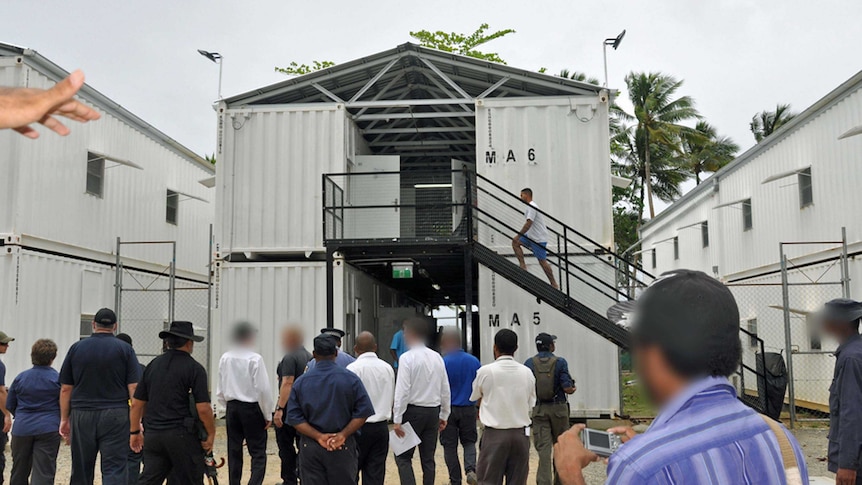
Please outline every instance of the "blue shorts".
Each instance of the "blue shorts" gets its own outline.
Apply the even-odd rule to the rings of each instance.
[[[547,242],[539,243],[535,242],[531,240],[525,236],[521,236],[520,239],[521,244],[529,249],[534,255],[538,260],[543,261],[547,259],[547,248],[546,250]]]

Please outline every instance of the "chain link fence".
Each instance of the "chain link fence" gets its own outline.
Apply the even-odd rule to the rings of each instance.
[[[209,371],[210,357],[210,318],[209,305],[211,288],[209,284],[175,277],[171,253],[172,249],[166,248],[166,263],[160,272],[146,272],[129,268],[122,264],[118,264],[118,275],[116,285],[115,304],[118,312],[119,332],[126,333],[131,337],[139,361],[145,365],[163,352],[163,341],[157,337],[160,332],[168,328],[171,321],[191,321],[196,334],[204,336],[205,340],[194,348],[193,357]],[[172,241],[162,243],[119,243],[119,248],[126,244],[148,244],[173,245]],[[118,261],[123,261],[118,254]]]
[[[796,422],[828,420],[829,389],[833,374],[835,343],[822,338],[822,333],[814,317],[826,301],[844,296],[847,283],[842,257],[816,262],[805,262],[803,257],[790,258],[783,254],[787,261],[781,270],[727,285],[735,297],[740,313],[740,335],[743,353],[741,369],[734,378],[734,382],[742,398],[759,409],[768,409],[770,384],[782,386],[782,376],[787,387],[778,392],[778,407],[782,417],[790,420],[794,426]]]

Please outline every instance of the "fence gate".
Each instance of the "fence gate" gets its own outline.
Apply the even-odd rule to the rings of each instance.
[[[833,374],[835,343],[821,340],[821,331],[814,318],[815,313],[830,299],[849,296],[850,280],[848,276],[846,238],[841,240],[829,241],[783,242],[779,244],[780,269],[727,284],[734,295],[740,311],[740,331],[743,353],[737,384],[741,396],[752,403],[763,404],[765,399],[763,395],[766,361],[770,354],[778,354],[785,360],[787,388],[784,400],[792,427],[799,421],[828,420],[828,391]]]
[[[211,300],[211,283],[176,277],[176,241],[123,241],[118,237],[116,251],[115,308],[118,318],[118,331],[130,335],[137,355],[142,364],[147,364],[155,357],[162,353],[162,340],[158,338],[158,333],[169,327],[171,321],[192,321],[196,333],[205,336],[204,342],[195,346],[193,357],[209,371],[211,347],[209,333],[211,322],[210,304]],[[163,261],[157,269],[143,269],[135,267],[129,260]]]

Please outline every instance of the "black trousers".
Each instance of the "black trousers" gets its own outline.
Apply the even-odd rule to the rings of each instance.
[[[389,448],[389,430],[387,421],[373,423],[366,423],[361,429],[357,437],[358,455],[357,479],[361,473],[362,485],[383,485],[385,477],[386,461]]]
[[[5,470],[6,466],[6,460],[5,455],[6,447],[8,440],[8,434],[1,431],[5,425],[5,420],[10,418],[6,417],[4,413],[0,413],[0,484],[4,483]]]
[[[300,469],[301,483],[305,485],[357,485],[357,462],[358,456],[356,440],[353,436],[348,438],[343,449],[335,451],[329,451],[320,446],[317,441],[303,435],[300,442],[301,454]]]
[[[277,443],[279,451],[279,457],[281,461],[281,467],[280,476],[285,485],[296,485],[298,478],[298,466],[297,466],[299,439],[295,428],[286,423],[280,428],[276,428],[275,433]]]
[[[127,485],[128,478],[129,426],[129,412],[128,407],[101,410],[78,410],[73,408],[71,412],[71,450],[72,460],[71,485],[93,485],[96,459],[100,459],[102,479],[102,485]]]
[[[12,469],[10,481],[10,485],[53,485],[55,481],[56,465],[61,438],[57,432],[28,436],[12,436]]]
[[[409,405],[403,416],[403,423],[410,423],[422,442],[418,446],[423,477],[422,481],[423,485],[434,485],[436,469],[435,455],[438,436],[440,407],[422,407]],[[416,481],[412,465],[412,460],[416,447],[395,458],[402,485],[415,485]]]
[[[266,450],[267,440],[266,421],[257,403],[249,403],[238,401],[229,401],[227,405],[226,416],[229,485],[240,485],[241,481],[243,465],[243,442],[244,440],[251,458],[251,475],[248,485],[262,485],[266,469]]]
[[[139,485],[161,485],[170,474],[171,481],[191,485],[202,485],[205,471],[204,452],[197,436],[184,429],[158,431],[152,430],[145,431],[145,446],[143,452],[144,468],[138,480]]]
[[[453,406],[449,417],[447,426],[440,435],[440,442],[444,449],[444,459],[449,472],[449,481],[453,484],[460,484],[462,480],[461,464],[458,455],[458,449],[459,441],[463,449],[464,462],[463,467],[465,473],[475,472],[477,459],[476,444],[478,440],[477,419],[477,406]]]

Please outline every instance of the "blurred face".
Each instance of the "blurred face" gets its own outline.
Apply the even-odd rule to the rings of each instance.
[[[443,351],[447,353],[456,351],[460,349],[460,344],[459,340],[456,336],[444,334],[441,340],[441,347]]]
[[[529,194],[525,192],[521,192],[520,195],[521,200],[527,203],[531,202],[531,198]]]
[[[285,330],[282,334],[281,343],[284,350],[289,350],[291,347],[291,335],[289,330]]]
[[[8,343],[0,343],[0,354],[4,354],[6,353],[8,349],[10,344]]]
[[[829,338],[840,344],[845,340],[850,333],[850,330],[853,328],[850,324],[843,322],[829,320],[822,322],[821,327],[824,334]]]
[[[651,345],[639,345],[633,351],[633,360],[640,383],[643,387],[652,402],[661,405],[669,398],[666,394],[668,366],[663,354],[657,346]]]

